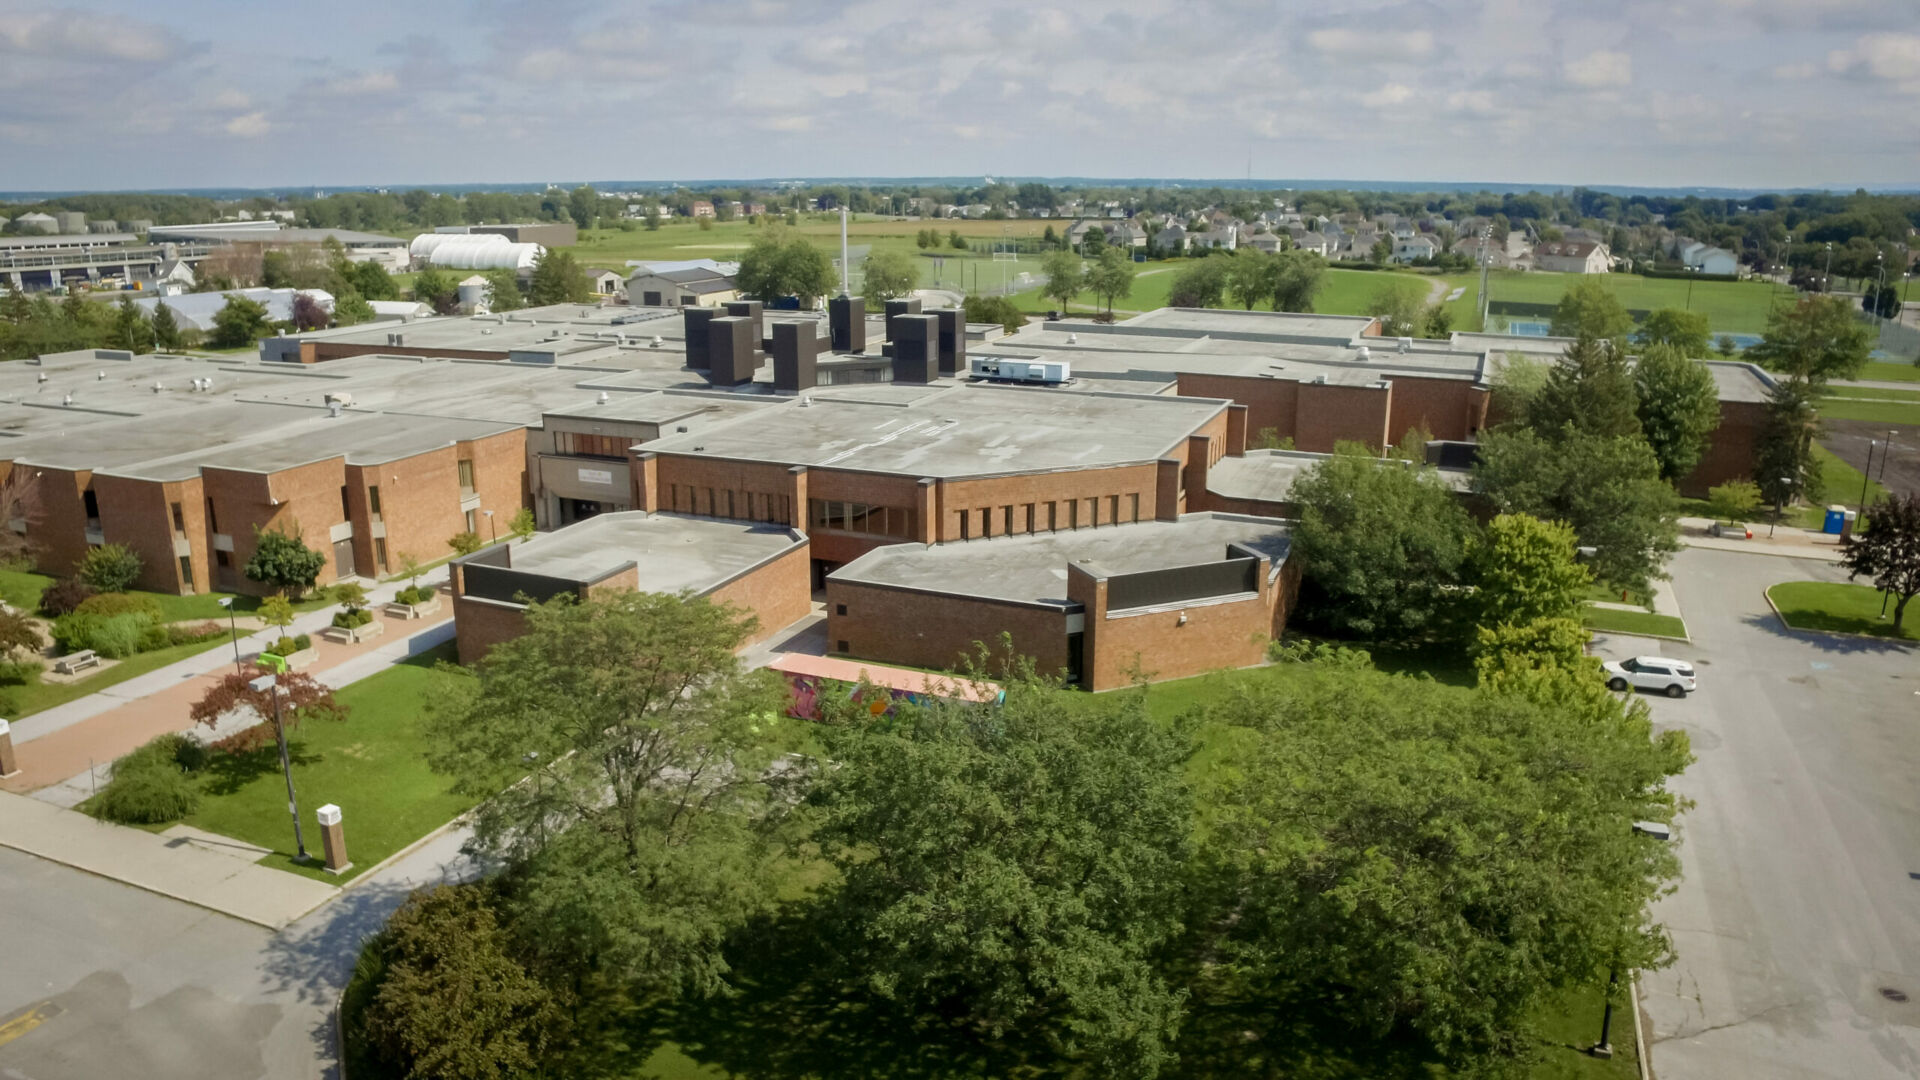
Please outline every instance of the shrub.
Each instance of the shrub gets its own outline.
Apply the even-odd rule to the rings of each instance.
[[[129,614],[106,616],[77,612],[62,616],[54,621],[52,631],[55,643],[65,652],[90,649],[107,658],[121,659],[153,647],[164,647],[168,642],[166,631],[144,614]]]
[[[25,685],[37,682],[45,667],[42,661],[34,659],[0,662],[0,685]]]
[[[484,545],[479,535],[472,531],[464,531],[454,535],[447,543],[458,555],[468,555],[481,549]]]
[[[117,544],[104,544],[90,549],[77,568],[77,576],[98,592],[121,592],[131,587],[138,578],[142,565],[139,556],[124,546]]]
[[[67,615],[77,610],[80,604],[95,594],[96,589],[79,579],[70,577],[56,582],[43,591],[40,601],[41,611],[52,618]]]
[[[297,650],[306,650],[312,646],[312,640],[309,634],[302,633],[294,637],[295,646]]]
[[[313,585],[326,562],[326,555],[308,547],[301,538],[297,523],[288,522],[284,529],[256,530],[256,550],[242,571],[247,578],[290,593],[296,598]]]
[[[167,648],[173,643],[172,636],[167,626],[155,623],[147,625],[139,632],[137,652],[146,652]]]
[[[290,636],[282,636],[276,640],[269,651],[274,654],[286,658],[299,649],[296,639]]]
[[[115,766],[112,777],[93,802],[93,810],[105,819],[126,824],[158,824],[181,819],[197,807],[198,792],[188,775],[206,766],[208,750],[195,740],[177,733],[158,737],[122,758]]]
[[[366,625],[372,621],[372,613],[365,608],[344,610],[335,614],[330,622],[335,628],[352,629]]]
[[[90,648],[92,637],[103,617],[77,613],[60,615],[53,621],[50,630],[54,644],[63,654]]]
[[[1718,520],[1728,523],[1738,523],[1752,515],[1761,504],[1762,495],[1758,486],[1750,480],[1735,480],[1710,488],[1708,501],[1710,513]]]
[[[410,586],[397,591],[395,598],[396,602],[407,605],[416,605],[425,603],[433,598],[436,590],[431,586]]]
[[[42,639],[38,625],[23,612],[11,610],[0,610],[0,657],[16,651],[31,653],[40,650]]]
[[[119,592],[101,592],[83,599],[74,610],[82,613],[106,616],[129,614],[145,614],[157,622],[162,621],[162,612],[156,600],[149,596]]]

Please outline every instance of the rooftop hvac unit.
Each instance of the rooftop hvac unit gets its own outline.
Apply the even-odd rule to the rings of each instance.
[[[45,384],[49,379],[49,374],[42,372],[37,375],[37,382]]]
[[[1328,378],[1326,374],[1322,373],[1314,376],[1310,381],[1312,385],[1324,385],[1328,383]]]
[[[338,404],[344,406],[350,406],[353,402],[352,393],[345,391],[328,392],[324,397],[324,401],[329,404]]]
[[[1399,352],[1404,353],[1410,352],[1412,344],[1412,338],[1407,336],[1403,336],[1399,338]]]
[[[164,385],[160,382],[155,382],[152,386],[152,391],[157,394],[164,390]]]
[[[649,348],[660,348],[664,342],[661,336],[656,335],[652,337]]]
[[[1362,345],[1357,348],[1357,360],[1364,362],[1370,360],[1370,349],[1367,345]]]
[[[337,418],[342,415],[343,407],[342,403],[336,400],[329,400],[327,403],[328,411],[330,417]]]

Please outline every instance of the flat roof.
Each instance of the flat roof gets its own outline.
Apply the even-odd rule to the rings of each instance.
[[[1774,385],[1773,379],[1757,366],[1749,362],[1731,361],[1701,361],[1713,375],[1718,398],[1722,401],[1751,402],[1766,402]]]
[[[881,404],[874,400],[815,393],[699,433],[672,436],[646,446],[661,453],[699,453],[713,457],[919,476],[946,477],[1075,469],[1157,460],[1228,404],[1222,400],[956,385],[902,404]]]
[[[1195,565],[1224,560],[1230,543],[1239,543],[1265,554],[1277,564],[1287,557],[1291,544],[1289,523],[1275,519],[1211,512],[1185,514],[1176,521],[1148,521],[1131,524],[953,542],[927,547],[914,543],[880,546],[831,573],[830,580],[1064,608],[1074,606],[1067,596],[1068,563],[1086,560],[1106,572],[1120,574]]]
[[[1210,493],[1229,498],[1271,502],[1290,502],[1292,486],[1304,471],[1330,458],[1329,454],[1273,450],[1248,450],[1244,456],[1225,456],[1207,469],[1207,487]],[[1471,491],[1471,471],[1460,469],[1435,468],[1436,472],[1455,493]],[[1388,464],[1386,459],[1380,459],[1382,465]]]
[[[582,582],[597,581],[630,562],[637,563],[638,591],[675,593],[685,590],[700,594],[805,541],[803,536],[785,526],[713,519],[662,512],[627,511],[603,514],[517,544],[510,549],[510,569]]]

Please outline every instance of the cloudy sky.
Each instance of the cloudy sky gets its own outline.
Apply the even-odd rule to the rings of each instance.
[[[1233,0],[1103,0],[1081,3],[722,0],[664,3],[556,0],[340,0],[314,5],[215,0],[40,6],[0,0],[0,190],[827,176],[992,175],[1231,177],[1262,177],[1742,186],[1920,184],[1920,18],[1913,0],[1408,0],[1382,3]]]

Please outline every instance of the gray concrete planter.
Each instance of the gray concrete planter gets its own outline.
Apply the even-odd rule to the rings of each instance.
[[[317,648],[310,646],[305,649],[297,650],[283,657],[288,669],[296,671],[308,667],[317,662],[319,655]]]
[[[410,605],[394,602],[385,605],[385,612],[388,616],[405,620],[417,620],[441,611],[443,600],[437,592],[433,597],[419,604]]]
[[[328,627],[322,631],[322,636],[331,641],[344,644],[358,643],[378,636],[384,632],[385,623],[379,620],[375,620],[355,628]]]

